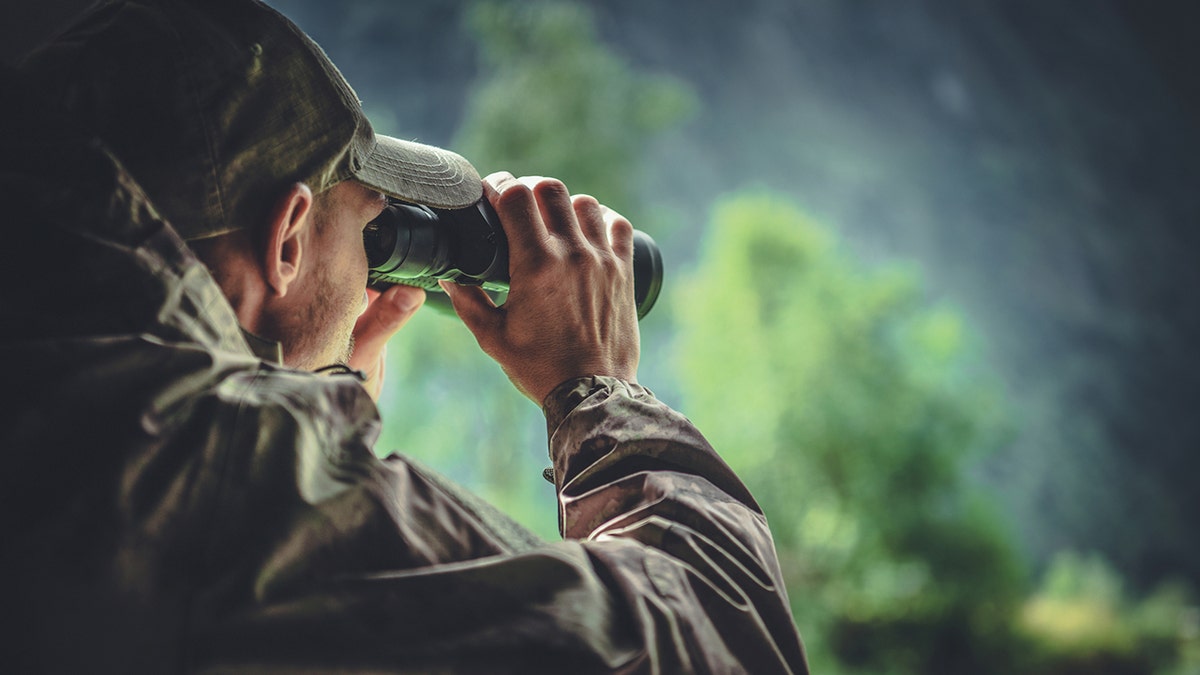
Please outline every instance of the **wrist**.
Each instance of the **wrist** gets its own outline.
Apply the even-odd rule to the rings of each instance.
[[[597,394],[624,388],[636,396],[650,393],[645,388],[635,382],[608,375],[590,375],[570,378],[562,382],[548,393],[542,401],[542,411],[547,421],[548,429],[551,435],[563,420],[581,404],[586,400]]]
[[[620,382],[632,384],[637,384],[636,371],[627,372],[623,369],[598,367],[594,368],[583,367],[572,371],[561,371],[555,375],[546,375],[540,378],[541,386],[524,390],[527,396],[545,410],[547,400],[553,397],[562,390],[568,389],[571,383],[583,380],[589,380]],[[563,372],[574,373],[569,375],[563,375]],[[545,383],[554,383],[547,387]]]

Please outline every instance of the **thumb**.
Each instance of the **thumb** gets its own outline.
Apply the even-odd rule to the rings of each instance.
[[[373,297],[367,308],[359,317],[354,330],[355,347],[350,366],[369,372],[389,339],[404,325],[423,304],[426,295],[422,289],[397,284],[380,295]]]
[[[457,314],[467,327],[478,337],[481,331],[486,331],[495,320],[496,307],[489,296],[479,286],[462,286],[446,280],[440,280],[439,284],[448,296]]]

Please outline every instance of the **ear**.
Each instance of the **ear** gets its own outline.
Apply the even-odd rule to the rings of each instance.
[[[307,239],[307,229],[311,228],[313,197],[312,191],[306,184],[299,182],[292,185],[277,201],[270,215],[263,261],[267,284],[276,297],[284,297],[290,286],[298,277]]]

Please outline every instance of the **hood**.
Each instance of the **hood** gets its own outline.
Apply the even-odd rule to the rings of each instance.
[[[168,342],[194,342],[212,350],[251,354],[232,308],[208,272],[156,210],[123,167],[100,141],[73,135],[69,129],[19,115],[0,130],[0,217],[6,243],[0,247],[0,305],[3,309],[0,343],[28,343],[133,334],[150,336]]]

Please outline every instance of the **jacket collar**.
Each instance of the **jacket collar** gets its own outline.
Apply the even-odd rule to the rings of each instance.
[[[252,353],[260,359],[278,365],[283,365],[283,355],[281,343],[257,335],[247,330],[243,327],[240,327],[241,333]]]

